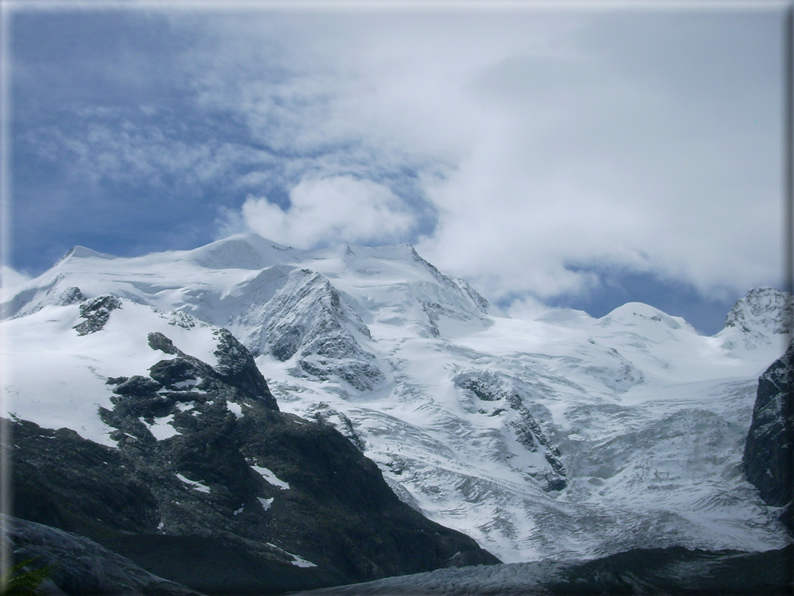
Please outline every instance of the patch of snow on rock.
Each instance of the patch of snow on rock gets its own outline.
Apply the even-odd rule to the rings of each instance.
[[[255,465],[251,465],[251,468],[263,477],[268,483],[281,489],[286,490],[290,488],[289,483],[281,480],[270,470],[266,468],[259,466]]]
[[[180,434],[182,434],[172,426],[174,414],[169,415],[161,418],[156,418],[153,424],[148,425],[149,430],[158,441],[167,439]],[[145,423],[145,420],[140,420]]]
[[[179,480],[188,485],[192,488],[200,492],[208,493],[212,490],[207,486],[202,483],[195,481],[190,480],[181,474],[177,473],[176,476]]]

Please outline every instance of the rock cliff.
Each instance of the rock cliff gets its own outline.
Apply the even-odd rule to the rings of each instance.
[[[791,503],[794,496],[794,476],[792,472],[794,452],[794,341],[784,355],[773,363],[760,377],[751,425],[747,438],[743,460],[744,471],[749,481],[757,487],[766,504],[785,508],[781,518],[790,530],[794,530],[794,521],[791,514]]]

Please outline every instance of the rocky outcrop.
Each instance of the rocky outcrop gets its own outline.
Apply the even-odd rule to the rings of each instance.
[[[58,296],[54,302],[54,305],[69,305],[83,302],[86,299],[78,287],[69,287]]]
[[[760,377],[751,425],[747,438],[743,460],[744,471],[749,481],[757,487],[763,500],[769,505],[790,508],[794,493],[794,476],[792,472],[794,453],[794,341],[783,356],[772,364]],[[783,519],[789,528],[794,530],[794,523],[789,514],[784,513]]]
[[[499,562],[467,536],[433,523],[400,501],[387,486],[379,469],[351,441],[325,422],[314,423],[280,412],[249,352],[223,329],[218,333],[217,366],[185,354],[163,333],[149,335],[149,346],[168,356],[137,376],[108,378],[114,408],[101,411],[103,421],[114,428],[115,449],[87,441],[70,429],[49,430],[21,420],[13,421],[15,516],[86,536],[157,576],[209,593],[273,593],[360,581],[445,567]]]
[[[365,442],[360,436],[356,430],[352,422],[347,415],[333,408],[328,404],[324,402],[320,402],[308,410],[309,417],[322,424],[328,424],[334,427],[356,446],[360,451],[364,452],[366,446]]]
[[[101,330],[108,320],[111,311],[122,307],[121,301],[116,296],[110,295],[102,295],[85,301],[80,304],[80,316],[85,320],[74,327],[79,335],[87,335]],[[73,294],[68,297],[69,299],[78,297]]]

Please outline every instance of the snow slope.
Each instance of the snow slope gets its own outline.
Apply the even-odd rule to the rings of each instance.
[[[67,426],[96,441],[113,444],[95,411],[110,395],[103,378],[150,365],[153,350],[140,348],[148,333],[170,325],[171,316],[226,327],[252,351],[282,410],[333,424],[378,464],[390,485],[404,501],[439,523],[465,532],[507,563],[553,557],[588,558],[637,547],[681,545],[693,548],[763,550],[785,545],[784,528],[742,475],[740,465],[759,374],[784,351],[790,299],[772,288],[751,291],[732,311],[725,329],[713,337],[701,336],[683,320],[644,304],[628,303],[598,320],[578,311],[553,311],[533,321],[499,317],[467,283],[443,275],[407,245],[372,248],[349,245],[309,252],[280,246],[255,235],[239,235],[190,251],[174,251],[123,260],[78,247],[47,272],[3,297],[4,365],[13,374],[3,382],[12,413],[48,427]],[[101,332],[78,337],[79,300],[109,293],[125,300]],[[178,340],[205,360],[214,350],[212,328],[195,322]]]
[[[217,366],[217,359],[214,353],[218,341],[217,328],[182,313],[166,313],[122,299],[120,308],[116,309],[100,331],[80,336],[74,328],[83,320],[78,305],[46,306],[31,315],[3,322],[4,409],[24,420],[33,421],[46,428],[70,427],[85,438],[104,445],[117,446],[109,436],[113,429],[100,420],[97,412],[101,406],[112,410],[111,389],[106,383],[109,377],[131,376],[169,357],[148,347],[148,333],[158,331],[166,334],[180,345],[185,345],[189,354]],[[155,433],[169,433],[168,429],[153,429]]]

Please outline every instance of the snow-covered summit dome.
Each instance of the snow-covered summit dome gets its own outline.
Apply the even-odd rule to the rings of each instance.
[[[689,326],[683,318],[671,316],[656,308],[647,304],[638,302],[630,302],[616,308],[608,314],[598,320],[599,325],[605,327],[614,324],[619,324],[623,326],[629,326],[646,325],[656,323],[663,323],[671,329],[680,329],[685,326]]]
[[[232,236],[187,252],[184,258],[200,266],[211,269],[244,269],[259,270],[272,265],[281,264],[298,258],[303,251],[276,243],[254,233],[245,233]]]

